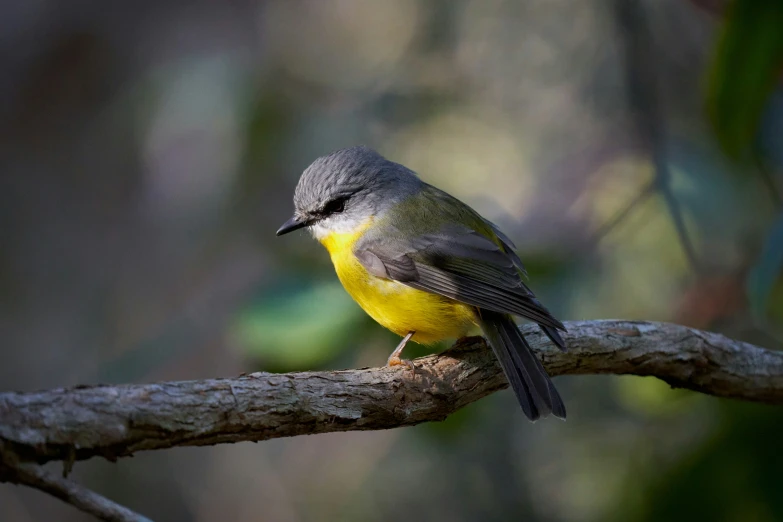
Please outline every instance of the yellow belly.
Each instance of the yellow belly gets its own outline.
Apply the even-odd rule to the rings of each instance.
[[[377,277],[369,273],[358,261],[352,251],[353,244],[362,235],[363,229],[355,233],[334,233],[321,240],[329,252],[339,279],[346,290],[368,315],[384,327],[401,336],[405,336],[412,331],[416,332],[411,340],[424,344],[429,344],[445,339],[462,337],[468,333],[475,323],[475,314],[472,307],[448,298],[409,287],[398,282]]]

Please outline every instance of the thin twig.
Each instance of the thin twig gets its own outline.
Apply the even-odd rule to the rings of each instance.
[[[634,198],[608,220],[595,230],[586,243],[591,247],[594,247],[628,216],[639,205],[652,195],[655,185],[654,181],[645,185]]]
[[[151,522],[149,519],[122,506],[72,481],[45,470],[41,466],[30,463],[18,463],[10,467],[0,464],[1,474],[4,480],[13,483],[28,486],[40,490],[56,497],[102,520],[113,522]]]
[[[684,252],[693,270],[699,271],[701,266],[696,250],[687,231],[683,212],[680,204],[671,188],[671,174],[666,155],[665,112],[658,95],[656,59],[651,50],[652,38],[639,0],[615,0],[614,5],[615,14],[623,46],[627,88],[633,116],[642,139],[650,149],[655,173],[655,186],[664,198]]]

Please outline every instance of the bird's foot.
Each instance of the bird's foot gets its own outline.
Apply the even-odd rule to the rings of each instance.
[[[397,355],[393,354],[387,360],[387,367],[403,366],[407,367],[415,376],[415,364],[410,360],[401,358]]]
[[[410,369],[415,374],[415,365],[409,360],[402,359],[400,356],[405,346],[414,334],[415,332],[411,331],[404,337],[389,357],[387,361],[387,366],[391,367],[403,365]]]

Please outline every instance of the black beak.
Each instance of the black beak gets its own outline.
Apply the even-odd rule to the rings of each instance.
[[[299,229],[306,227],[312,223],[307,220],[302,219],[300,220],[297,216],[293,216],[288,220],[277,230],[276,235],[280,236]]]

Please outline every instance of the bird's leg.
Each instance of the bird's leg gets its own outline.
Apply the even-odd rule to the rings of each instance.
[[[408,360],[401,359],[400,356],[405,346],[415,333],[414,331],[410,331],[401,341],[389,357],[387,361],[387,366],[394,366],[403,365],[407,366],[410,370],[416,370],[412,362]]]

